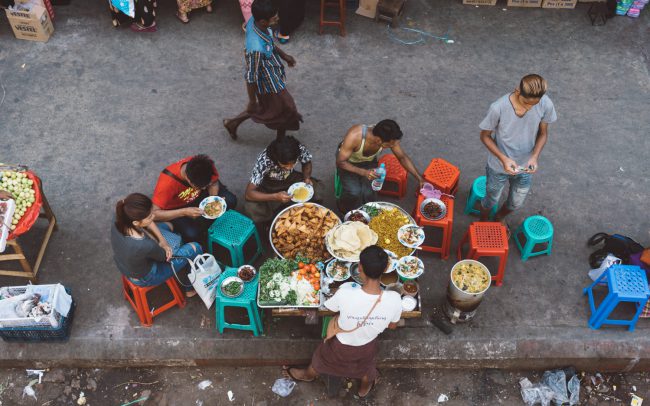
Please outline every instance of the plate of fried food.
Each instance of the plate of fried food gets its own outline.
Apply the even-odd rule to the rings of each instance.
[[[293,259],[299,256],[308,258],[315,262],[329,260],[331,256],[325,247],[325,235],[333,228],[342,222],[333,211],[315,203],[299,203],[288,207],[281,211],[272,222],[269,234],[272,248],[279,257]]]
[[[218,196],[208,196],[200,202],[199,207],[203,212],[202,216],[207,219],[215,219],[219,217],[225,213],[227,209],[227,203],[222,197]]]
[[[378,239],[378,235],[365,224],[357,221],[348,221],[334,227],[326,234],[326,245],[327,249],[332,256],[343,261],[358,262],[361,251],[367,247],[376,243]]]

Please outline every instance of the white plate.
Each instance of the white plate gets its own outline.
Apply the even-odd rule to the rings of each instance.
[[[314,190],[312,186],[312,185],[302,182],[298,182],[291,185],[288,190],[287,193],[292,196],[291,200],[294,202],[299,203],[303,203],[308,201],[312,198],[314,194]],[[296,189],[300,188],[301,187],[307,189],[308,193],[308,197],[304,200],[299,200],[294,198],[293,195]]]
[[[398,239],[402,245],[411,248],[415,248],[421,246],[425,239],[425,234],[422,228],[412,224],[408,224],[403,226],[398,230],[397,235]],[[418,239],[415,243],[411,243],[405,240],[404,236],[408,229],[415,229],[417,234]]]
[[[330,277],[336,281],[344,281],[350,278],[350,267],[351,263],[343,261],[337,260],[335,259],[327,264],[326,270],[326,274]],[[335,277],[331,272],[333,269],[335,264],[338,264],[336,263],[341,263],[345,265],[347,269],[347,273],[346,273],[345,277]]]
[[[221,197],[219,196],[208,196],[200,202],[199,207],[202,211],[208,203],[214,202],[216,201],[220,203],[222,207],[222,210],[220,214],[216,216],[209,216],[203,212],[202,216],[207,219],[215,219],[219,217],[225,213],[227,209],[227,204],[225,200]]]
[[[388,254],[390,263],[385,272],[383,273],[389,273],[395,271],[396,268],[398,263],[398,258],[396,254],[389,250],[383,250]]]
[[[405,256],[399,259],[398,265],[396,269],[399,275],[406,279],[414,279],[422,275],[424,271],[424,265],[421,259],[413,256]],[[406,274],[402,272],[402,267],[405,266],[406,262],[413,259],[416,260],[418,264],[418,270],[416,274]]]

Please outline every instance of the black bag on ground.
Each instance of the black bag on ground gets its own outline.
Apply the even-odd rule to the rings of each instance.
[[[621,259],[624,264],[628,264],[630,255],[640,252],[645,248],[631,238],[618,234],[611,235],[604,233],[597,233],[588,240],[588,246],[595,246],[601,243],[605,243],[603,247],[595,251],[590,255],[589,260],[590,266],[593,268],[598,268],[605,257],[610,253]]]

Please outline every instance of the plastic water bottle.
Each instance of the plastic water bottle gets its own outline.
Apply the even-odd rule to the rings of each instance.
[[[375,179],[374,179],[371,184],[373,191],[378,191],[382,189],[384,182],[386,174],[385,164],[383,162],[378,169],[375,170],[375,174],[379,177]]]

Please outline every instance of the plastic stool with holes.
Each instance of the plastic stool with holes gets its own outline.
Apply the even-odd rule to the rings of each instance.
[[[208,232],[208,247],[211,254],[213,253],[213,244],[217,244],[223,247],[229,251],[231,258],[231,263],[226,265],[237,267],[254,262],[257,257],[263,253],[263,247],[257,230],[252,220],[237,211],[232,210],[228,210],[211,225]],[[247,241],[253,237],[255,238],[256,250],[252,257],[248,259],[244,257],[244,247]]]
[[[444,193],[454,195],[456,194],[459,182],[460,170],[455,166],[443,159],[439,158],[433,158],[430,162],[423,175],[425,180]]]
[[[400,198],[406,196],[407,184],[407,179],[408,175],[406,170],[402,166],[394,154],[386,154],[381,156],[378,162],[380,164],[384,163],[386,168],[386,174],[384,186],[378,193],[384,195],[388,195],[395,196]],[[397,190],[391,190],[386,188],[387,183],[397,184]]]
[[[457,254],[459,260],[464,259],[462,255],[462,248],[465,243],[469,243],[468,253],[466,258],[477,260],[481,257],[491,256],[499,258],[499,265],[496,275],[492,275],[491,280],[495,282],[496,286],[502,285],[506,265],[509,251],[507,229],[501,222],[475,222],[470,225],[468,230],[462,239],[458,247]]]
[[[528,258],[545,254],[550,256],[552,248],[552,242],[554,231],[552,223],[545,217],[539,215],[535,215],[527,218],[516,231],[514,236],[516,244],[520,251],[522,256],[522,261],[526,261]],[[535,251],[535,247],[540,244],[546,244],[545,248]],[[521,234],[525,239],[525,243],[522,247],[519,237]]]
[[[123,293],[136,312],[140,321],[143,326],[149,327],[154,323],[152,318],[175,306],[183,308],[186,304],[184,295],[177,283],[174,277],[170,277],[164,282],[170,290],[173,297],[171,300],[160,307],[152,310],[148,304],[147,293],[161,285],[153,286],[141,287],[134,284],[122,274]]]
[[[469,194],[467,200],[464,212],[466,214],[475,214],[480,215],[480,210],[476,208],[476,203],[481,204],[481,200],[485,197],[486,193],[486,176],[481,176],[474,180]],[[495,216],[497,211],[498,205],[493,206],[488,219],[493,219]]]
[[[623,265],[613,265],[606,270],[600,277],[589,286],[583,290],[583,294],[588,296],[589,303],[591,314],[588,324],[591,329],[599,329],[603,324],[620,325],[627,325],[629,331],[633,331],[640,315],[650,296],[650,290],[645,272],[639,266]],[[629,302],[635,304],[636,308],[635,314],[631,320],[612,320],[608,318],[617,305],[623,302]],[[608,293],[597,308],[594,301],[593,289],[596,285],[603,282],[607,283]]]
[[[217,288],[215,311],[216,313],[216,326],[220,334],[223,334],[225,328],[252,331],[256,337],[263,333],[263,327],[261,314],[256,302],[259,275],[256,275],[254,279],[244,284],[244,290],[241,295],[235,298],[231,298],[224,296],[221,290],[221,283],[228,277],[237,275],[237,268],[228,268],[221,274]],[[249,324],[240,324],[228,323],[225,319],[225,309],[228,307],[238,307],[246,309],[249,320]]]
[[[425,199],[425,198],[421,193],[418,197],[415,207],[412,213],[412,217],[420,227],[429,227],[440,228],[442,231],[442,239],[441,246],[437,247],[432,245],[427,245],[426,241],[421,246],[422,250],[435,253],[440,253],[442,259],[448,259],[451,245],[451,240],[453,224],[454,199],[443,194],[440,199],[445,205],[447,209],[447,214],[442,219],[434,221],[428,219],[423,216],[420,211],[420,206]]]

